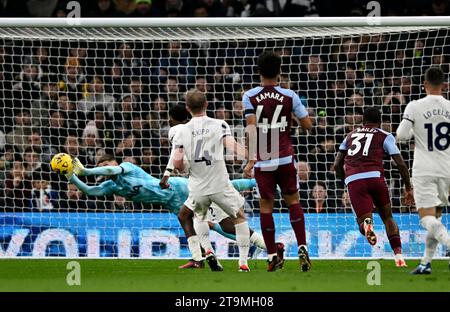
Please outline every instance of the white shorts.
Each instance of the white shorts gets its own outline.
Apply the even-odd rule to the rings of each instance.
[[[220,223],[220,222],[228,217],[229,217],[217,204],[213,203],[212,203],[210,209],[209,207],[206,219],[206,220],[215,223]]]
[[[450,190],[450,179],[440,177],[422,176],[413,177],[414,196],[417,209],[426,208],[430,208],[440,206],[446,206],[450,204],[448,199]]]
[[[230,181],[225,190],[221,192],[209,195],[199,196],[194,196],[190,194],[184,205],[190,209],[199,217],[203,218],[204,220],[207,216],[209,208],[211,207],[213,203],[216,205],[213,209],[217,214],[221,210],[223,214],[220,216],[216,215],[217,219],[223,220],[225,217],[230,216],[235,218],[240,209],[242,208],[245,202],[244,198],[240,194],[233,186]],[[219,207],[220,209],[214,209]]]

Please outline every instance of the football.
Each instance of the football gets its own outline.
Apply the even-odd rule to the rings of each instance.
[[[51,161],[51,169],[55,172],[61,175],[63,175],[69,173],[72,169],[73,165],[71,156],[65,153],[61,153],[54,155]]]

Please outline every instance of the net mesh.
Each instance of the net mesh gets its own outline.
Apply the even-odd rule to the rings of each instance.
[[[228,121],[236,138],[242,140],[244,135],[242,92],[260,83],[255,66],[256,57],[264,50],[276,50],[283,58],[280,86],[297,91],[314,121],[314,129],[307,135],[295,122],[292,126],[292,138],[298,162],[301,204],[307,215],[306,224],[313,257],[377,256],[389,254],[389,245],[381,238],[377,250],[365,246],[353,218],[348,195],[341,182],[336,179],[331,168],[339,144],[350,130],[362,122],[362,108],[375,105],[383,111],[383,129],[395,133],[407,102],[425,96],[421,86],[423,72],[431,65],[439,65],[449,74],[448,27],[284,27],[258,28],[252,27],[194,28],[86,28],[0,27],[0,156],[0,256],[45,256],[54,255],[97,256],[186,257],[186,241],[175,217],[161,205],[137,204],[117,196],[97,198],[85,196],[63,178],[49,171],[51,156],[62,151],[77,156],[90,169],[104,153],[111,153],[120,160],[136,163],[153,176],[160,178],[167,163],[170,149],[168,139],[168,110],[176,104],[183,104],[186,90],[197,88],[207,94],[209,116]],[[420,256],[425,235],[419,228],[415,209],[402,206],[399,174],[387,159],[385,165],[394,211],[401,230],[406,256]],[[277,234],[294,248],[295,243],[283,202],[278,198],[276,204]],[[246,208],[252,227],[259,228],[257,192],[245,192]],[[238,255],[232,242],[213,233],[212,238],[221,257]],[[243,163],[228,160],[228,170],[232,179],[242,177]],[[412,166],[412,144],[400,146],[407,165]],[[98,184],[101,180],[91,176],[85,183]],[[379,232],[384,231],[378,219]]]

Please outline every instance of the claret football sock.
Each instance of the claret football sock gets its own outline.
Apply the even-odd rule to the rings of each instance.
[[[262,234],[263,235],[265,244],[267,248],[267,252],[269,255],[272,254],[276,254],[275,233],[275,228],[274,221],[272,213],[261,213],[260,215],[260,219]]]
[[[291,225],[294,231],[297,240],[298,246],[305,245],[306,245],[306,238],[305,227],[304,214],[302,209],[299,203],[292,205],[289,208]]]

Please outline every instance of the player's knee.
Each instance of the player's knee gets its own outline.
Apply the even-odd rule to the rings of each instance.
[[[432,233],[438,224],[439,221],[436,218],[436,217],[428,215],[429,216],[425,216],[420,219],[420,225],[428,231]]]

